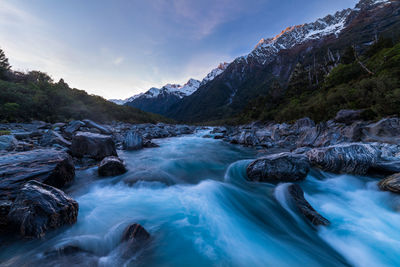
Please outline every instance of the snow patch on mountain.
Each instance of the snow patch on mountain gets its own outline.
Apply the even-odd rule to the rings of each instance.
[[[143,93],[138,94],[124,100],[116,99],[110,99],[109,101],[113,102],[119,105],[123,105],[127,103],[131,102],[139,98],[157,98],[159,95],[170,94],[177,96],[180,98],[191,95],[201,86],[211,81],[224,72],[229,64],[227,63],[221,63],[218,67],[214,69],[201,81],[195,79],[191,79],[183,85],[175,84],[168,84],[164,86],[160,89],[156,88],[152,88],[147,91]]]
[[[304,43],[311,40],[317,40],[330,35],[335,35],[336,37],[347,27],[346,23],[349,17],[352,12],[358,12],[363,9],[373,8],[383,5],[390,4],[390,0],[361,0],[354,9],[347,9],[337,12],[333,15],[329,15],[323,18],[316,20],[315,22],[289,27],[273,38],[261,39],[252,52],[245,56],[239,57],[234,61],[238,63],[244,62],[248,64],[249,59],[253,60],[259,64],[265,65],[273,61],[275,55],[277,55],[279,51],[292,48],[297,45]]]

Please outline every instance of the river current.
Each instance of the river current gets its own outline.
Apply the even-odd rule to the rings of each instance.
[[[65,191],[79,202],[80,209],[77,224],[48,233],[43,240],[4,240],[0,247],[0,266],[200,266],[400,266],[400,214],[396,211],[400,206],[399,198],[389,193],[378,191],[376,178],[329,174],[313,170],[301,184],[306,198],[315,209],[331,222],[331,226],[315,228],[305,221],[287,201],[286,184],[277,185],[247,182],[245,171],[249,162],[257,157],[257,150],[227,144],[219,140],[201,138],[203,132],[194,135],[158,140],[160,147],[132,152],[119,151],[120,157],[125,160],[129,171],[121,176],[103,179],[97,178],[96,167],[77,172],[75,184]],[[135,222],[140,223],[152,236],[145,248],[128,257],[121,253],[120,242],[124,228]],[[83,250],[76,253],[51,253],[67,246],[78,247]]]

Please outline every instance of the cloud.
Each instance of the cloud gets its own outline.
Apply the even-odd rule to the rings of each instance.
[[[202,39],[215,32],[218,27],[223,24],[236,19],[245,12],[247,12],[250,5],[249,2],[259,2],[259,0],[249,0],[245,2],[238,0],[204,0],[200,1],[188,0],[158,0],[153,2],[154,4],[154,8],[158,11],[158,15],[163,15],[167,17],[167,19],[172,19],[186,28],[188,34],[195,39]]]

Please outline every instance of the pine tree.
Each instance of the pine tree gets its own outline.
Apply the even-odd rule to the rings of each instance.
[[[6,73],[11,69],[11,67],[9,63],[8,59],[5,54],[3,50],[1,48],[0,51],[0,78],[4,78]]]

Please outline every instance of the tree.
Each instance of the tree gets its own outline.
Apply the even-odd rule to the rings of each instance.
[[[1,48],[0,50],[0,78],[3,79],[5,78],[6,73],[10,70],[11,66],[10,65],[8,59],[5,54],[3,50]]]

